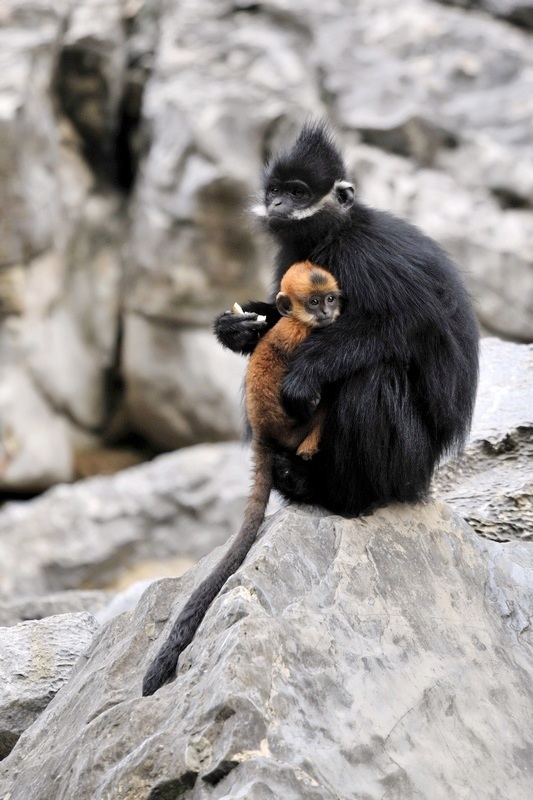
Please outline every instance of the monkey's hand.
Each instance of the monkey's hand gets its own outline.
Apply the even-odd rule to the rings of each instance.
[[[305,422],[309,420],[316,410],[321,398],[320,387],[314,384],[310,372],[300,373],[299,370],[294,369],[289,371],[283,381],[281,391],[281,400],[283,405],[289,416],[295,419],[299,422]]]
[[[252,303],[247,305],[242,313],[236,313],[232,311],[226,311],[214,320],[214,332],[219,342],[225,347],[235,352],[246,354],[252,352],[262,335],[281,318],[274,305],[264,303]]]

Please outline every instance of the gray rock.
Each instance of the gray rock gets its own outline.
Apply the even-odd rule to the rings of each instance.
[[[125,44],[125,31],[122,14],[122,4],[116,0],[81,0],[71,6],[60,47],[60,59],[57,69],[57,92],[63,111],[72,121],[82,137],[92,161],[106,160],[112,154],[109,149],[118,121],[118,111],[123,89],[126,51]]]
[[[214,445],[201,445],[157,458],[150,463],[129,469],[110,477],[91,478],[71,486],[59,486],[32,502],[7,504],[0,512],[0,599],[9,600],[20,595],[43,594],[69,589],[109,587],[128,568],[148,559],[162,561],[173,556],[186,556],[196,559],[224,541],[240,527],[249,481],[249,451],[238,443]]]
[[[29,620],[38,620],[57,615],[62,615],[85,611],[89,613],[99,621],[98,616],[109,604],[113,599],[113,592],[91,590],[79,591],[72,590],[44,596],[32,596],[21,598],[14,598],[10,600],[0,602],[0,627],[10,627]]]
[[[459,460],[446,464],[437,474],[434,487],[435,493],[451,504],[482,536],[501,541],[520,539],[524,541],[533,541],[533,407],[531,401],[533,394],[533,346],[522,346],[494,339],[486,339],[482,341],[480,385],[471,435],[464,456]]]
[[[409,0],[401,5],[386,0],[359,3],[351,15],[332,15],[322,30],[318,43],[324,64],[325,89],[334,95],[336,109],[344,126],[365,132],[379,130],[396,131],[409,120],[418,121],[417,129],[410,141],[414,143],[436,136],[440,143],[435,150],[457,147],[482,131],[487,138],[509,147],[527,147],[530,122],[521,112],[530,107],[531,98],[523,93],[531,65],[529,36],[522,31],[505,26],[485,15],[468,13],[420,0]],[[390,139],[396,152],[405,152],[406,139],[397,136]],[[358,81],[353,78],[353,66],[358,68]],[[417,156],[417,150],[408,148],[409,155]],[[453,136],[443,136],[442,132],[451,132]],[[386,51],[386,60],[378,58]],[[507,112],[502,116],[503,103]]]
[[[192,445],[199,441],[218,441],[238,438],[242,429],[241,395],[246,363],[244,358],[221,347],[210,330],[199,328],[183,328],[155,323],[144,316],[128,314],[125,323],[123,372],[127,385],[125,403],[130,420],[137,430],[160,450],[169,450]]]
[[[2,8],[0,99],[0,205],[2,209],[0,244],[0,368],[0,489],[34,491],[73,477],[73,450],[82,442],[86,445],[102,427],[108,411],[105,399],[106,374],[114,363],[119,319],[118,283],[120,275],[120,202],[98,186],[97,178],[85,159],[81,119],[69,114],[70,100],[90,126],[104,115],[103,127],[92,130],[96,138],[116,127],[120,74],[119,63],[123,57],[119,2],[79,3],[73,9],[70,2],[45,3],[31,1]],[[74,61],[82,72],[85,89],[92,85],[92,96],[79,103],[80,75],[72,70]]]
[[[532,0],[437,0],[443,4],[458,6],[462,8],[481,9],[497,17],[508,21],[526,29],[533,29],[533,4]]]
[[[156,580],[170,574],[174,576],[181,574],[194,564],[184,558],[184,568],[180,571],[175,568],[175,560],[171,562],[174,567],[172,571],[164,569],[162,564],[159,574],[154,573],[152,577],[132,582],[125,589],[101,590],[72,590],[41,596],[34,596],[0,602],[0,627],[11,627],[30,620],[39,620],[53,616],[85,611],[89,613],[100,625],[125,612],[133,609],[148,586]],[[165,567],[169,565],[165,561]]]
[[[177,680],[149,699],[139,696],[142,674],[192,587],[204,576],[220,553],[215,553],[179,581],[166,580],[149,587],[135,612],[115,619],[97,634],[86,659],[79,663],[71,679],[26,733],[0,768],[0,796],[9,792],[10,800],[70,800],[71,796],[95,798],[275,798],[326,800],[355,797],[456,800],[457,796],[526,800],[531,793],[533,722],[531,691],[533,660],[528,626],[532,616],[533,558],[529,547],[481,541],[445,504],[429,504],[412,508],[392,507],[355,521],[302,509],[285,509],[269,520],[246,562],[215,601],[190,648],[184,653]]]
[[[66,683],[75,664],[86,649],[99,625],[89,613],[50,616],[46,620],[26,622],[7,628],[0,627],[0,671],[2,678],[0,685],[0,760],[7,756],[24,730],[30,726],[60,689]]]
[[[135,608],[137,604],[147,588],[154,582],[154,578],[151,578],[133,583],[124,590],[119,592],[106,603],[107,604],[95,613],[95,617],[101,625],[116,617]]]
[[[473,169],[484,169],[501,188],[502,182],[496,177],[506,171],[507,180],[511,180],[513,170],[520,171],[520,164],[508,166],[496,157],[501,150],[487,152],[484,167],[479,166],[481,148],[466,147],[461,149],[461,156],[456,155],[455,169],[447,173],[431,169],[418,170],[409,160],[393,155],[386,155],[374,148],[355,143],[349,147],[348,156],[363,199],[372,205],[389,210],[413,222],[442,244],[460,266],[480,321],[488,331],[525,340],[533,340],[533,214],[512,208],[502,211],[496,199],[477,187]],[[521,172],[527,181],[529,169],[527,164]],[[461,170],[461,179],[452,173]],[[533,168],[531,190],[533,197]]]

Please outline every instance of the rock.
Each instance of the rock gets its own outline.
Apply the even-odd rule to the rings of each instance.
[[[438,241],[456,260],[461,269],[480,321],[488,331],[527,340],[533,340],[533,215],[518,209],[502,210],[495,198],[480,190],[464,186],[464,176],[468,174],[473,155],[472,149],[466,148],[464,154],[463,182],[452,175],[431,169],[419,170],[410,162],[397,156],[381,154],[377,149],[355,143],[347,151],[361,195],[369,204],[389,210],[413,222]],[[464,220],[468,215],[468,230],[465,234]]]
[[[119,107],[123,90],[126,49],[121,3],[116,0],[83,0],[72,5],[62,37],[59,63],[57,69],[57,93],[63,112],[73,123],[82,138],[86,155],[93,166],[108,168],[114,155],[113,148],[114,135],[117,127]]]
[[[10,600],[0,602],[0,627],[10,627],[29,620],[40,620],[51,616],[72,614],[76,612],[87,612],[92,616],[98,619],[98,614],[104,611],[113,600],[113,592],[90,590],[73,590],[42,596],[17,597]],[[112,618],[108,615],[106,619]]]
[[[450,462],[438,471],[433,491],[452,505],[482,536],[501,541],[518,540],[533,541],[533,415],[531,401],[533,394],[533,346],[522,346],[494,339],[484,339],[482,343],[480,381],[472,431],[464,456],[458,461]]]
[[[135,608],[143,593],[154,580],[154,578],[150,578],[142,581],[138,581],[123,591],[119,592],[102,608],[94,616],[101,625],[123,613],[130,611]]]
[[[29,491],[36,491],[52,483],[69,480],[72,475],[72,457],[69,436],[69,425],[63,417],[52,410],[24,368],[15,364],[0,368],[0,417],[2,421],[2,429],[0,435],[0,486],[5,489],[25,489]]]
[[[521,27],[528,29],[533,29],[533,4],[532,0],[440,0],[438,1],[448,5],[455,5],[464,8],[482,9],[498,18],[504,19]]]
[[[124,579],[128,574],[123,575],[121,581],[126,588],[115,587],[111,590],[70,590],[42,596],[34,596],[0,602],[0,627],[11,627],[30,620],[39,620],[53,616],[70,614],[83,611],[87,612],[100,624],[134,608],[147,587],[155,580],[171,575],[176,578],[196,563],[190,559],[169,559],[163,563],[157,562],[160,569],[156,569],[155,562],[141,563],[139,571],[149,572],[148,566],[152,571],[151,576],[134,582],[125,583]]]
[[[533,612],[533,552],[522,544],[507,545],[480,540],[445,504],[389,508],[357,521],[328,516],[314,509],[285,509],[269,520],[241,570],[224,587],[182,660],[177,680],[149,699],[139,696],[144,669],[159,647],[183,601],[221,553],[214,553],[179,581],[166,580],[149,587],[135,612],[118,617],[97,633],[85,660],[79,662],[69,682],[23,736],[0,768],[0,797],[9,792],[10,800],[70,800],[72,796],[96,798],[269,798],[278,797],[333,800],[357,794],[370,800],[388,795],[408,800],[433,797],[456,800],[457,796],[526,800],[530,795],[533,736],[531,686],[533,667],[529,621]]]
[[[84,609],[108,624],[94,640],[89,663],[81,662],[73,678],[29,729],[5,763],[0,792],[12,791],[12,798],[135,797],[180,791],[183,797],[260,797],[265,785],[272,796],[329,798],[348,796],[355,784],[370,798],[392,790],[404,799],[437,796],[456,800],[456,788],[494,800],[504,795],[503,775],[514,800],[525,800],[530,773],[531,701],[526,689],[532,678],[531,635],[533,568],[531,502],[531,347],[487,339],[482,342],[481,382],[471,438],[464,460],[441,467],[434,492],[450,500],[486,539],[477,539],[441,502],[413,508],[393,506],[361,520],[345,520],[308,509],[289,508],[270,520],[242,570],[228,582],[182,662],[179,680],[148,701],[138,697],[143,672],[193,585],[208,573],[219,552],[179,579],[167,579],[150,586],[135,612],[130,612],[152,579],[141,580],[121,593],[60,591],[72,587],[123,585],[124,574],[141,578],[148,559],[198,557],[237,530],[241,520],[249,472],[247,451],[237,444],[191,447],[118,474],[58,488],[31,503],[9,503],[0,513],[0,623],[12,625],[22,618]],[[46,698],[15,719],[9,710],[0,740],[5,756],[58,689],[48,674],[32,695]],[[521,538],[523,543],[501,544],[487,539]],[[52,742],[49,730],[61,732]]]
[[[144,316],[129,314],[126,319],[125,327],[123,372],[127,386],[125,402],[130,421],[139,432],[159,450],[169,450],[194,444],[199,441],[218,441],[230,438],[238,438],[242,429],[242,414],[240,403],[246,360],[240,356],[222,348],[210,331],[201,328],[191,329],[153,323]]]
[[[79,3],[73,11],[68,2],[47,3],[12,4],[2,12],[2,51],[6,66],[0,79],[0,155],[2,226],[0,241],[0,369],[3,390],[0,399],[0,489],[34,491],[73,477],[73,449],[103,427],[108,412],[105,386],[108,372],[115,362],[118,331],[118,285],[120,274],[120,202],[98,184],[92,167],[84,160],[84,143],[68,119],[69,100],[81,99],[73,83],[72,61],[62,57],[68,52],[80,66],[86,55],[100,51],[110,82],[99,84],[98,70],[91,68],[84,74],[85,86],[100,84],[100,98],[107,97],[105,128],[113,127],[112,108],[116,111],[121,45],[117,37],[112,46],[108,22],[119,19],[120,2],[104,3],[95,14],[94,3]],[[90,102],[76,105],[83,118],[101,114]]]
[[[10,628],[0,628],[0,670],[3,677],[0,687],[0,760],[7,756],[24,730],[30,726],[66,682],[75,664],[86,649],[99,625],[89,613],[55,615],[41,621],[25,622]]]
[[[59,486],[32,502],[7,504],[0,512],[0,599],[7,601],[14,597],[52,593],[69,589],[110,587],[127,570],[149,559],[162,562],[174,556],[196,559],[223,542],[240,527],[249,481],[249,458],[247,449],[236,443],[215,445],[202,445],[160,457],[147,464],[131,468],[113,476],[91,478],[71,486]]]

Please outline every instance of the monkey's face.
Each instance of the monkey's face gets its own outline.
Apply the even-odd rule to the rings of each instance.
[[[340,296],[338,292],[329,292],[327,293],[316,293],[308,296],[301,306],[295,305],[293,315],[312,328],[323,328],[328,326],[336,320],[340,313]]]
[[[279,230],[307,220],[316,219],[317,215],[338,215],[349,209],[353,203],[354,197],[353,187],[346,181],[336,180],[331,188],[324,193],[323,187],[318,188],[298,177],[283,179],[274,173],[267,181],[263,203],[253,208],[256,214],[266,219],[269,228],[273,230]]]
[[[281,292],[277,295],[276,304],[281,316],[291,317],[307,327],[314,329],[327,327],[336,320],[340,313],[340,292],[334,291],[320,292],[318,291],[302,297]]]
[[[266,188],[264,201],[267,219],[273,223],[304,218],[314,198],[315,194],[303,180],[293,179],[284,182],[273,178]]]
[[[309,261],[303,261],[292,264],[281,279],[281,289],[276,298],[276,305],[279,312],[282,316],[291,317],[309,328],[320,328],[328,326],[337,318],[341,310],[340,304],[341,296],[340,289],[333,275],[323,268]]]
[[[270,231],[282,236],[293,233],[299,236],[318,232],[319,237],[330,225],[345,219],[349,210],[355,202],[355,193],[352,184],[345,179],[346,167],[327,125],[319,122],[305,124],[291,147],[283,150],[271,160],[264,173],[262,202],[253,209],[257,215],[264,218]]]

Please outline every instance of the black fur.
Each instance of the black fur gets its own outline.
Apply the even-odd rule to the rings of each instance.
[[[425,498],[434,469],[443,454],[460,450],[469,431],[476,391],[478,368],[478,329],[470,302],[455,266],[441,248],[415,227],[387,213],[369,208],[357,200],[346,203],[340,197],[338,205],[328,203],[310,218],[298,220],[276,216],[265,220],[278,245],[274,294],[278,291],[281,277],[292,263],[307,259],[329,270],[338,280],[343,296],[343,312],[336,323],[316,336],[312,335],[298,350],[284,384],[283,397],[288,411],[295,417],[306,417],[318,393],[327,398],[329,408],[320,453],[308,462],[288,453],[278,453],[274,460],[274,486],[289,500],[317,503],[335,512],[357,515],[369,507],[393,501],[412,502]],[[281,188],[291,179],[305,182],[313,194],[307,205],[312,206],[334,188],[335,181],[347,179],[341,155],[324,125],[306,125],[293,145],[271,161],[264,175],[265,198],[271,185]],[[220,342],[231,349],[249,354],[260,336],[278,319],[272,304],[262,329],[254,322],[246,333],[234,318],[229,325],[220,317],[214,325]],[[248,303],[245,310],[265,314],[265,304]]]

